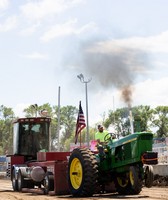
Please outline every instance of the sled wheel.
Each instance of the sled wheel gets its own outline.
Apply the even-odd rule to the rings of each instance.
[[[149,165],[145,167],[145,186],[149,188],[152,187],[154,178],[153,170],[153,166]]]
[[[47,172],[44,179],[44,186],[45,194],[48,194],[50,192],[48,191],[53,191],[54,189],[54,177],[52,172]]]
[[[86,148],[76,148],[78,149],[74,149],[69,159],[68,168],[68,183],[70,190],[71,194],[74,196],[85,197],[92,196],[94,193],[97,185],[98,175],[98,171],[97,169],[98,167],[95,155],[88,149]]]
[[[23,189],[26,185],[26,181],[25,181],[20,169],[19,168],[18,175],[18,191],[21,192],[22,191],[22,187]]]
[[[14,168],[12,171],[12,185],[13,191],[18,191],[18,182],[16,178],[16,171]]]

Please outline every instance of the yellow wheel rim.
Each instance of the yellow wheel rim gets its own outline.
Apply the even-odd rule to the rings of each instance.
[[[128,182],[128,179],[124,178],[126,179],[119,177],[117,177],[118,184],[122,187],[123,187],[123,188],[127,186]]]
[[[71,183],[74,189],[78,189],[81,185],[82,180],[83,176],[83,172],[81,163],[79,159],[78,158],[74,158],[71,163],[70,168],[70,177]]]
[[[131,170],[130,172],[129,176],[130,174],[130,179],[131,185],[134,185],[134,179],[133,172]]]

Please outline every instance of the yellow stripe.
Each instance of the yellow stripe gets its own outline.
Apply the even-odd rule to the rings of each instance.
[[[137,138],[133,138],[133,139],[123,142],[122,144],[124,144],[137,140]]]

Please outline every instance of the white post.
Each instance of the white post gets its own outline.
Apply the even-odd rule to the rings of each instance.
[[[89,133],[89,126],[88,113],[88,100],[87,87],[87,83],[89,82],[85,82],[85,86],[86,98],[86,118],[87,122],[86,120],[87,124],[86,123],[87,127],[87,145],[89,148],[89,140],[90,142]]]
[[[131,134],[135,133],[134,132],[133,121],[132,111],[130,109],[130,122],[131,130]]]
[[[60,137],[60,87],[59,85],[58,92],[58,121],[57,130],[58,144],[58,151],[60,151],[60,139],[59,141]]]

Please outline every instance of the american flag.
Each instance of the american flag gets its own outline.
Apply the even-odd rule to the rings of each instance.
[[[79,109],[77,121],[76,125],[75,140],[75,145],[77,142],[79,133],[83,130],[81,129],[84,129],[86,127],[85,120],[83,112],[81,105],[81,100],[79,103]]]

